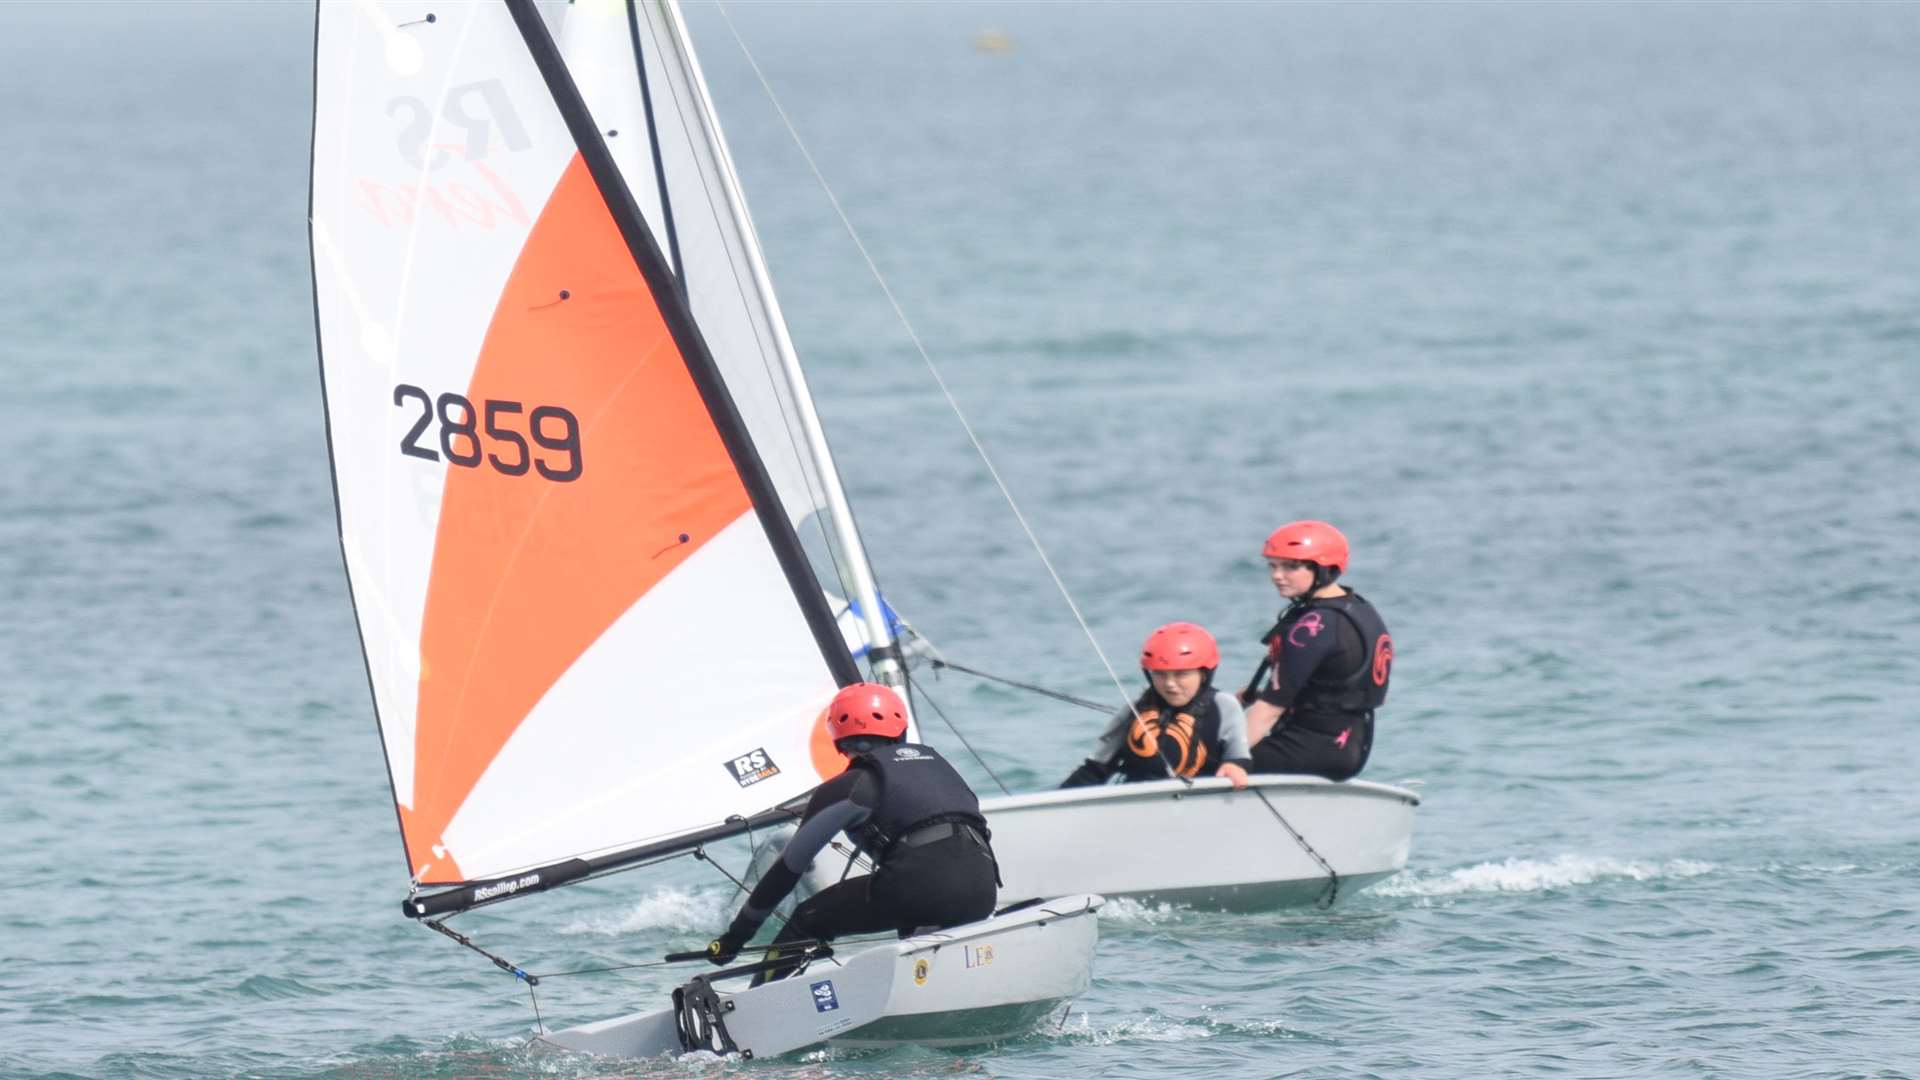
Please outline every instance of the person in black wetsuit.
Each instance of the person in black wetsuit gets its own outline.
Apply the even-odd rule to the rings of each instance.
[[[1150,685],[1134,704],[1118,712],[1098,740],[1096,750],[1060,786],[1065,788],[1103,784],[1117,774],[1126,782],[1215,775],[1227,778],[1237,789],[1246,787],[1249,758],[1244,715],[1239,701],[1229,692],[1213,688],[1212,679],[1220,661],[1217,644],[1210,632],[1191,622],[1174,622],[1155,629],[1143,645],[1140,666]]]
[[[841,689],[828,708],[827,727],[837,749],[850,758],[849,768],[813,792],[797,830],[774,865],[767,870],[726,931],[707,946],[711,962],[730,964],[810,866],[816,854],[841,830],[877,866],[872,874],[839,882],[800,903],[772,943],[774,957],[783,945],[810,939],[828,940],[850,933],[895,931],[904,937],[920,930],[945,928],[982,919],[992,914],[997,894],[997,869],[976,795],[947,761],[929,747],[903,741],[907,727],[906,708],[892,688],[863,682]],[[798,967],[765,974],[764,978],[781,978]]]
[[[1306,773],[1341,781],[1358,774],[1366,764],[1372,746],[1375,710],[1385,702],[1393,653],[1391,638],[1379,613],[1360,595],[1335,583],[1348,564],[1349,546],[1345,536],[1324,521],[1296,521],[1271,534],[1263,549],[1274,585],[1289,605],[1262,640],[1269,653],[1244,693],[1254,773]]]

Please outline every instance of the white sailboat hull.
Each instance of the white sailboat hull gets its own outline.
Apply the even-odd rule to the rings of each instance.
[[[1225,779],[1209,778],[1187,784],[1174,780],[1069,789],[982,799],[1003,881],[1001,903],[1078,892],[1226,910],[1260,910],[1338,898],[1404,869],[1409,854],[1417,795],[1405,789],[1364,781],[1331,782],[1315,776],[1253,776],[1248,790],[1235,791]],[[846,870],[845,859],[823,854],[807,877],[806,887],[816,890],[838,881]]]
[[[1248,910],[1314,902],[1331,892],[1340,896],[1401,871],[1408,859],[1417,795],[1404,789],[1363,781],[1331,782],[1315,776],[1254,776],[1247,790],[1235,791],[1225,779],[1209,778],[1187,785],[1175,780],[1070,789],[982,800],[1004,883],[1001,895],[1007,901],[1072,890],[1232,910]],[[1329,865],[1338,878],[1338,889],[1330,890]]]
[[[1076,894],[981,922],[871,947],[814,964],[802,974],[750,989],[720,993],[727,1032],[741,1052],[759,1059],[823,1043],[861,1047],[909,1044],[948,1046],[990,1043],[1026,1033],[1089,985],[1101,897]],[[536,1040],[536,1047],[623,1057],[643,1057],[682,1052],[673,1008],[626,1016],[549,1033]]]

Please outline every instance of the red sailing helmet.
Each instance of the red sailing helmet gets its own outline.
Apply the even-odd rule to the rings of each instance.
[[[828,707],[827,728],[830,738],[835,742],[853,736],[868,735],[899,738],[907,731],[907,712],[904,704],[894,690],[884,685],[864,682],[849,685],[839,691]]]
[[[1313,519],[1285,524],[1272,533],[1264,545],[1263,554],[1266,558],[1289,559],[1309,562],[1344,573],[1349,561],[1349,545],[1344,535],[1330,524]]]
[[[1214,670],[1219,666],[1219,653],[1216,641],[1204,628],[1189,622],[1174,622],[1160,627],[1151,633],[1144,643],[1141,655],[1141,667],[1148,671],[1171,671],[1197,669]]]

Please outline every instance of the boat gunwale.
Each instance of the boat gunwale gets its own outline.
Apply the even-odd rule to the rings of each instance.
[[[993,812],[1072,804],[1153,800],[1163,797],[1181,798],[1234,792],[1231,781],[1221,777],[1208,777],[1185,782],[1174,779],[1058,789],[980,799],[981,812],[990,816]],[[1416,807],[1421,804],[1420,795],[1408,789],[1378,782],[1357,780],[1335,781],[1315,776],[1273,774],[1249,776],[1248,790],[1322,790],[1351,793],[1355,797],[1386,799]]]

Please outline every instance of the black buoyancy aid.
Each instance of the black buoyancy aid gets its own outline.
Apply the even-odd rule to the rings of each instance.
[[[1316,670],[1294,698],[1291,711],[1297,717],[1327,716],[1335,722],[1358,715],[1369,716],[1386,701],[1393,653],[1391,637],[1377,610],[1359,594],[1349,590],[1344,596],[1313,599],[1288,611],[1266,638],[1276,683],[1283,669],[1281,656],[1289,632],[1315,611],[1331,611],[1347,619],[1355,627],[1363,647],[1363,656],[1351,670],[1343,672]]]
[[[1216,766],[1223,749],[1220,734],[1220,713],[1214,698],[1215,690],[1206,684],[1189,704],[1178,711],[1168,706],[1154,693],[1139,704],[1116,763],[1127,780],[1155,780],[1178,776],[1195,777]]]
[[[894,844],[914,831],[936,824],[955,822],[975,826],[984,839],[988,834],[976,795],[952,766],[930,747],[909,742],[884,745],[854,758],[851,767],[866,769],[877,777],[879,792],[877,805],[870,820],[852,831],[852,837],[865,853],[883,860]]]

